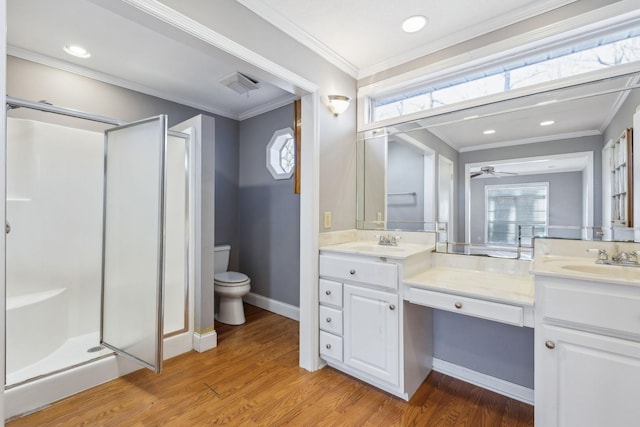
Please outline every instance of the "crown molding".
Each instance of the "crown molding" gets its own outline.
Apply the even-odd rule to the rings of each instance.
[[[358,97],[372,96],[395,91],[454,73],[466,72],[477,67],[484,66],[524,52],[543,47],[558,40],[570,37],[580,37],[607,28],[640,22],[640,9],[633,5],[635,0],[621,0],[613,4],[561,21],[487,45],[474,51],[461,54],[427,65],[358,87]]]
[[[443,38],[435,40],[371,66],[360,69],[358,78],[363,78],[368,77],[427,55],[473,39],[508,26],[567,5],[575,2],[578,0],[565,0],[560,3],[553,0],[537,1],[535,4],[517,11],[514,14],[502,15],[467,28],[462,32],[453,33]]]
[[[311,93],[318,90],[318,86],[314,83],[241,45],[191,18],[186,16],[156,0],[121,0],[125,3],[155,18],[211,45],[241,60],[259,68],[285,81],[306,92]]]
[[[290,104],[296,100],[301,98],[296,95],[287,95],[268,104],[257,107],[252,109],[247,110],[239,114],[238,119],[240,121],[255,117],[268,112],[276,109]]]
[[[460,148],[458,151],[461,153],[475,151],[479,151],[489,149],[500,148],[550,141],[555,141],[565,139],[570,139],[591,136],[603,135],[599,130],[584,130],[586,131],[573,132],[562,134],[558,134],[539,137],[535,137],[517,140],[507,141],[473,146]]]
[[[236,0],[242,5],[256,14],[314,52],[353,78],[357,79],[360,73],[359,68],[307,32],[261,0]]]
[[[68,62],[14,46],[8,44],[7,49],[7,54],[19,58],[44,65],[64,71],[79,75],[99,81],[128,89],[197,109],[206,112],[235,120],[240,120],[239,115],[223,110],[206,105],[193,102],[189,100],[174,96],[165,92],[154,89],[144,85],[74,64]]]

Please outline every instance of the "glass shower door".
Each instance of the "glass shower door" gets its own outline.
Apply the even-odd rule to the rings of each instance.
[[[163,311],[164,283],[163,260],[165,254],[164,231],[164,190],[166,183],[167,121],[165,114],[105,131],[105,155],[102,290],[101,344],[157,372],[161,371],[162,361]]]

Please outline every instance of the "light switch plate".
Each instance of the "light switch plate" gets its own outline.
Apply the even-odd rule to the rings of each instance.
[[[324,214],[324,229],[331,228],[332,219],[330,211],[325,211]]]

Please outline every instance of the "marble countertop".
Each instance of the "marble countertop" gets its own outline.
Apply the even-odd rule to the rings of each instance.
[[[640,286],[640,267],[595,264],[595,258],[546,255],[536,255],[533,265],[532,272],[536,275],[610,283],[627,285]]]
[[[345,254],[372,256],[391,258],[404,259],[417,254],[430,252],[434,249],[434,245],[402,242],[395,246],[388,246],[380,245],[376,242],[370,241],[353,241],[351,242],[321,246],[319,251],[326,252],[333,252]]]
[[[487,271],[464,269],[442,266],[437,266],[404,280],[404,284],[413,287],[498,302],[524,306],[534,306],[534,277],[530,275],[511,274],[492,271]]]

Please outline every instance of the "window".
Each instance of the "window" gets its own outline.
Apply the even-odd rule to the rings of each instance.
[[[632,29],[624,32],[607,35],[525,58],[496,67],[465,75],[453,79],[419,87],[371,100],[372,121],[374,122],[429,110],[439,107],[538,84],[633,62],[640,61],[640,29]]]
[[[295,163],[295,141],[293,135],[293,130],[290,128],[286,128],[275,131],[270,141],[267,146],[266,153],[266,164],[267,168],[276,180],[287,179],[291,177],[294,171]]]
[[[486,209],[485,224],[486,242],[491,244],[518,245],[519,227],[523,228],[523,235],[527,236],[527,240],[536,235],[544,234],[548,224],[548,183],[528,183],[524,184],[500,185],[486,185],[485,190],[485,203]],[[530,246],[528,241],[522,242],[525,246]]]

